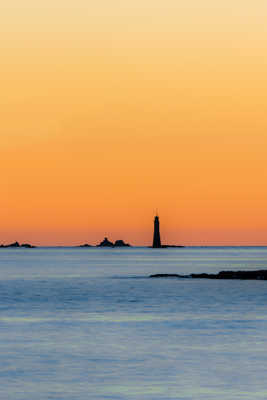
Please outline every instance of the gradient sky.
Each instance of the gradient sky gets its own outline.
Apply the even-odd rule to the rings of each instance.
[[[0,77],[1,142],[0,151],[1,175],[0,242],[27,241],[38,245],[96,243],[106,236],[113,240],[122,238],[134,244],[150,244],[152,240],[152,226],[155,209],[159,210],[163,242],[192,245],[267,244],[267,0],[226,0],[222,1],[206,0],[113,0],[45,0],[10,0],[1,5],[0,22],[0,46],[1,50]]]

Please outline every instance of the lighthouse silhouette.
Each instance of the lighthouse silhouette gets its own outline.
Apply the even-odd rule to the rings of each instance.
[[[154,227],[153,244],[152,248],[161,248],[160,232],[159,227],[159,217],[156,215],[154,219]]]

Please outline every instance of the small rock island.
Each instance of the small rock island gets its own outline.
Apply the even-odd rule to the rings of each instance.
[[[18,244],[20,243],[16,241],[16,242],[6,245],[1,244],[0,247],[1,248],[35,248],[37,247],[30,244],[26,243],[22,244]]]
[[[110,248],[117,247],[131,247],[131,245],[127,243],[126,243],[122,240],[116,240],[115,243],[109,241],[107,237],[105,237],[103,241],[96,246],[99,247],[112,247]]]
[[[126,243],[122,240],[116,240],[114,244],[114,247],[131,247],[131,246],[130,244]]]

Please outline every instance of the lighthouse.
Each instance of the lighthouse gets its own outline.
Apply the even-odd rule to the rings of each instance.
[[[152,248],[161,248],[160,232],[159,227],[159,217],[157,216],[155,216],[154,221],[154,229],[153,244]]]

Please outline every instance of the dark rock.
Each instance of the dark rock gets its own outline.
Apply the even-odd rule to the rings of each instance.
[[[83,248],[92,247],[91,245],[87,244],[83,244],[76,247],[80,247]]]
[[[199,274],[191,274],[188,276],[192,278],[205,279],[218,279],[218,275],[214,274],[201,273]]]
[[[151,278],[175,278],[173,277],[178,278],[185,278],[190,277],[186,275],[172,274],[154,274],[149,276]]]
[[[130,244],[126,243],[122,240],[116,240],[114,246],[117,247],[130,247]]]
[[[30,244],[26,243],[25,244],[21,244],[20,248],[21,247],[28,248],[33,248],[37,247]]]
[[[7,245],[1,245],[1,247],[6,248],[11,248],[9,247],[16,248],[20,247],[20,244],[17,242],[12,243]]]
[[[17,241],[13,243],[6,246],[7,247],[20,247],[19,243]]]
[[[254,271],[223,271],[219,272],[217,279],[233,279],[252,280],[258,279],[263,280],[267,280],[267,270],[258,270]]]
[[[99,244],[98,243],[97,247],[114,247],[114,244],[107,239],[107,237],[105,237],[103,241]]]
[[[17,242],[12,243],[7,245],[1,245],[0,248],[22,248],[20,247],[25,248],[34,248],[37,247],[30,244],[24,243],[26,244],[21,244],[21,245]]]
[[[250,280],[267,280],[267,270],[256,270],[254,271],[221,271],[217,274],[209,274],[205,273],[197,274],[184,275],[174,274],[158,274],[150,275],[150,278],[182,278],[205,279],[227,279]]]

